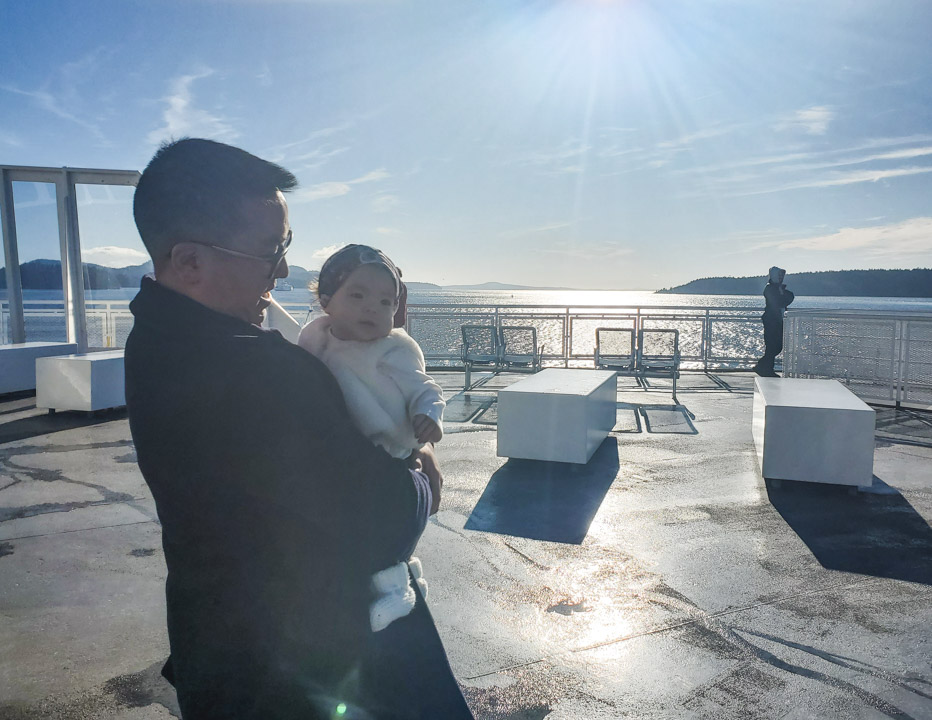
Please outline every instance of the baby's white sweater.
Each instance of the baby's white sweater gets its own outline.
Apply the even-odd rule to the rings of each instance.
[[[425,414],[441,426],[444,403],[442,389],[426,374],[423,354],[417,343],[402,329],[396,328],[386,337],[370,341],[350,341],[337,339],[330,331],[331,319],[325,315],[314,320],[301,330],[297,344],[322,360],[335,376],[343,392],[351,415],[364,434],[395,457],[405,458],[420,445],[414,434],[412,420],[416,414]]]

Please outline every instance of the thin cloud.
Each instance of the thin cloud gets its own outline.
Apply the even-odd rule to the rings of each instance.
[[[782,171],[793,170],[814,170],[886,160],[907,160],[932,154],[932,147],[928,146],[861,155],[853,157],[819,161],[819,158],[829,158],[847,154],[892,147],[914,142],[931,142],[932,138],[924,135],[907,138],[894,138],[872,141],[851,147],[819,152],[791,152],[780,155],[763,155],[730,162],[673,170],[679,174],[689,174],[693,173],[713,176],[726,170],[736,170],[742,168],[757,168],[768,165],[775,166],[774,170]],[[750,176],[740,176],[739,180],[744,183]]]
[[[731,124],[729,125],[716,125],[689,133],[685,133],[679,137],[669,141],[664,141],[657,143],[656,147],[664,149],[682,149],[701,141],[719,137],[730,134],[736,130],[745,127],[741,124]]]
[[[62,101],[55,94],[44,88],[31,91],[24,90],[8,85],[0,85],[0,90],[30,98],[42,109],[60,118],[73,123],[89,131],[101,142],[106,142],[106,138],[99,126],[76,115],[62,108]]]
[[[377,227],[376,232],[383,235],[392,236],[398,236],[403,234],[401,230],[396,228],[386,227]]]
[[[784,119],[775,125],[774,130],[783,131],[801,130],[807,134],[816,135],[825,135],[829,125],[836,113],[827,106],[815,106],[809,108],[798,110],[791,116]]]
[[[149,260],[149,254],[134,249],[115,246],[101,246],[82,250],[82,261],[113,268],[119,268],[144,264]]]
[[[548,165],[565,161],[575,159],[584,154],[591,149],[591,146],[574,140],[570,140],[565,142],[558,148],[551,150],[533,152],[527,156],[526,161],[531,164],[540,165]]]
[[[677,173],[717,174],[724,170],[771,165],[790,165],[799,161],[810,161],[817,162],[819,158],[829,158],[841,155],[880,150],[918,143],[932,143],[932,135],[915,135],[902,137],[872,139],[853,146],[817,152],[804,151],[753,157],[736,161],[707,166],[678,169]],[[859,157],[850,160],[824,161],[824,168],[838,165],[855,164],[871,160],[900,159],[922,156],[926,154],[923,148],[908,148],[899,151],[895,150]]]
[[[42,110],[85,129],[93,135],[101,146],[112,145],[99,125],[100,117],[110,104],[107,95],[96,94],[93,98],[86,97],[86,84],[105,71],[105,64],[113,55],[115,49],[102,46],[94,49],[76,60],[64,63],[57,67],[40,87],[34,90],[23,89],[11,84],[0,84],[0,90],[30,98]]]
[[[658,142],[648,148],[624,146],[614,143],[598,151],[599,157],[608,160],[624,157],[631,159],[635,162],[626,171],[641,169],[658,169],[669,165],[681,154],[697,144],[729,135],[747,126],[740,123],[718,124],[680,135],[672,139]]]
[[[631,255],[635,252],[633,248],[625,246],[618,242],[606,241],[583,245],[567,241],[562,241],[540,249],[544,253],[554,255],[570,257],[574,260],[594,261],[603,262]]]
[[[163,126],[150,132],[147,136],[148,143],[157,144],[171,137],[191,136],[205,137],[228,142],[240,136],[227,119],[195,106],[192,87],[195,81],[210,77],[215,73],[211,68],[204,68],[191,74],[175,77],[170,84],[170,94],[162,99],[165,104],[163,115]]]
[[[320,248],[312,253],[311,258],[311,262],[309,270],[319,270],[327,259],[336,252],[347,245],[347,243],[340,243]]]
[[[350,129],[355,123],[351,121],[345,121],[345,122],[313,131],[307,135],[298,140],[272,146],[263,153],[263,157],[267,157],[276,163],[286,159],[287,155],[287,151],[307,145],[318,141],[323,138],[327,138]]]
[[[909,167],[905,168],[891,169],[862,170],[840,173],[833,173],[827,178],[815,178],[762,189],[731,193],[729,194],[734,197],[757,195],[800,189],[841,186],[853,184],[877,181],[932,172],[932,167]]]
[[[346,146],[337,147],[328,145],[324,145],[307,152],[303,153],[293,158],[288,157],[288,162],[298,163],[301,170],[312,170],[320,168],[333,158],[346,152],[351,149]],[[286,157],[282,157],[275,160],[279,162],[283,161]]]
[[[390,174],[383,168],[379,168],[368,173],[361,177],[351,181],[347,181],[353,184],[366,183],[381,180],[390,177]]]
[[[817,252],[848,252],[858,250],[866,252],[869,256],[886,258],[922,255],[932,255],[932,217],[924,216],[885,225],[878,225],[858,228],[848,227],[827,234],[759,245],[757,249],[768,248],[776,248],[780,250],[801,250]]]
[[[926,157],[932,155],[932,146],[919,147],[872,154],[864,156],[848,158],[831,161],[793,165],[781,168],[782,171],[806,171],[848,166],[880,161],[912,159]]]
[[[267,63],[263,61],[260,71],[256,74],[256,78],[259,82],[260,86],[267,87],[271,86],[273,82],[272,74]]]
[[[396,207],[399,204],[400,200],[397,195],[387,194],[382,194],[373,198],[371,202],[372,210],[377,213],[385,213],[390,211]]]
[[[300,202],[314,201],[338,197],[348,194],[352,190],[352,186],[381,180],[391,176],[386,170],[379,168],[355,179],[344,181],[331,181],[317,184],[295,195],[295,199]]]
[[[12,133],[2,130],[0,130],[0,143],[14,147],[22,147],[23,143],[17,136]]]
[[[501,238],[513,239],[520,237],[552,232],[572,227],[572,222],[555,221],[541,225],[517,229],[500,233]]]
[[[551,149],[539,150],[528,153],[518,160],[518,164],[529,165],[541,168],[546,174],[577,174],[583,172],[584,168],[583,160],[592,148],[589,144],[573,139],[564,142],[558,147]]]
[[[348,194],[351,190],[350,184],[345,182],[325,182],[313,186],[295,196],[295,200],[300,201],[314,201],[338,197]]]

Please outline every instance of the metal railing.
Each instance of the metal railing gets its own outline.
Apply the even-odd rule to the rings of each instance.
[[[538,342],[544,349],[543,360],[545,366],[590,367],[594,366],[595,330],[600,327],[614,327],[633,330],[676,329],[679,333],[683,369],[749,369],[763,352],[763,334],[760,307],[612,306],[418,304],[408,306],[407,330],[422,346],[428,365],[435,367],[459,366],[462,340],[460,326],[466,324],[489,324],[498,327],[513,325],[532,326],[537,330]]]
[[[682,369],[749,369],[764,350],[760,307],[726,308],[722,307],[498,305],[442,304],[417,304],[408,306],[407,331],[420,343],[430,368],[461,367],[462,324],[535,326],[546,367],[594,367],[595,329],[609,327],[638,331],[664,328],[679,330]],[[932,407],[932,313],[891,311],[790,310],[785,319],[783,363],[787,377],[838,378],[867,402]],[[128,300],[88,300],[86,313],[89,348],[123,348],[133,323]],[[64,341],[67,335],[63,301],[24,301],[24,315],[28,340]],[[315,312],[306,304],[283,303],[285,309],[303,325]],[[5,301],[0,304],[0,341],[11,343],[8,307]]]
[[[598,327],[630,328],[635,331],[665,328],[679,330],[683,369],[747,368],[763,353],[763,341],[760,308],[592,306],[416,304],[408,306],[407,330],[421,345],[428,363],[431,367],[459,367],[461,363],[461,324],[490,324],[496,327],[515,325],[532,326],[537,329],[539,343],[544,347],[543,360],[546,366],[592,367],[594,363],[595,331]],[[88,346],[93,349],[124,347],[133,319],[126,300],[101,301],[87,300]],[[24,310],[28,340],[64,341],[65,336],[64,311],[62,301],[26,301]],[[307,304],[282,303],[286,310],[302,324],[313,314]],[[10,342],[5,305],[0,313],[0,337]]]
[[[924,408],[932,407],[932,313],[896,311],[790,310],[786,316],[784,328],[784,368],[786,377],[839,379],[864,400],[881,404],[912,406]]]
[[[128,300],[104,301],[87,300],[85,314],[88,339],[88,350],[123,348],[134,323]],[[63,300],[23,300],[23,311],[27,341],[66,342],[67,330],[65,309]],[[7,343],[13,342],[9,310],[6,300],[0,303],[0,341]]]

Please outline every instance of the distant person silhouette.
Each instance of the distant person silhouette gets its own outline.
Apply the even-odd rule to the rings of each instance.
[[[785,270],[775,266],[770,268],[768,282],[763,291],[766,305],[762,318],[764,329],[765,352],[762,358],[756,363],[754,370],[758,375],[766,377],[778,377],[774,369],[775,358],[783,350],[783,321],[785,309],[793,302],[795,295],[787,289],[783,281],[786,274]]]

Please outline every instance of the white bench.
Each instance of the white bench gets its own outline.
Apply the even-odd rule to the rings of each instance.
[[[499,391],[497,405],[497,456],[503,457],[552,461],[586,464],[616,423],[616,372],[607,371],[564,369],[546,369]]]
[[[77,349],[76,343],[52,342],[26,342],[0,346],[0,394],[36,389],[36,359],[42,357],[75,353]]]
[[[772,378],[756,377],[753,404],[752,432],[763,477],[776,480],[792,480],[858,486],[872,485],[873,469],[875,411],[836,380]]]
[[[75,354],[59,357],[40,358],[36,363],[36,407],[50,411],[71,410],[90,412],[125,406],[124,350],[117,350],[79,355]]]

